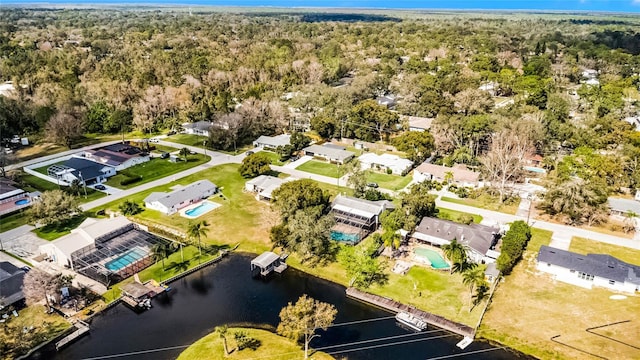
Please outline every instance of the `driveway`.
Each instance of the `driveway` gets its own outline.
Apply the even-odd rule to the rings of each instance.
[[[24,225],[17,228],[0,234],[0,237],[2,245],[2,249],[22,258],[30,258],[39,254],[39,246],[45,244],[49,243],[49,242],[38,237],[35,233],[31,232],[35,227],[28,225]]]
[[[305,156],[307,155],[303,156],[297,160],[289,163],[283,166],[285,168],[287,168],[294,169],[303,164],[313,159],[311,156]]]

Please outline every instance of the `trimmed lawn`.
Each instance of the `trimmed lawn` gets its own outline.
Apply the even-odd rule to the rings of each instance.
[[[204,136],[189,134],[176,134],[166,137],[168,138],[162,139],[164,140],[190,146],[202,147],[204,141],[208,140],[208,137]]]
[[[435,217],[445,220],[449,220],[459,222],[460,217],[463,216],[468,215],[472,216],[474,223],[480,223],[484,218],[480,215],[467,213],[449,209],[443,208],[438,208],[438,212]]]
[[[341,177],[338,165],[333,164],[314,160],[311,160],[295,168],[298,170],[303,171],[314,174],[335,178]]]
[[[30,192],[38,191],[42,192],[46,191],[59,189],[59,186],[55,183],[42,179],[33,175],[25,174],[20,177],[20,182],[23,186],[23,190]]]
[[[465,198],[459,199],[460,198],[442,197],[441,200],[444,201],[481,208],[494,211],[497,211],[513,215],[515,215],[519,207],[520,199],[516,202],[512,204],[501,204],[491,197],[486,195],[482,195],[476,199]]]
[[[407,186],[412,180],[411,176],[402,176],[386,174],[375,172],[369,172],[367,175],[367,182],[373,182],[378,184],[382,188],[392,190],[400,190]]]
[[[19,317],[10,316],[3,325],[3,331],[0,332],[0,348],[3,359],[13,359],[25,354],[33,347],[42,342],[52,339],[71,327],[71,324],[62,317],[56,313],[52,314],[46,314],[44,306],[36,304],[19,311]],[[33,330],[24,334],[23,329],[33,327]]]
[[[74,229],[80,225],[87,217],[84,213],[83,215],[76,216],[58,225],[49,225],[33,230],[34,233],[39,237],[46,240],[51,241],[68,234]]]
[[[273,152],[267,151],[261,151],[260,153],[267,155],[271,160],[271,164],[273,165],[280,166],[284,165],[286,162],[284,162],[280,161],[280,155],[277,154]]]
[[[537,252],[541,244],[549,244],[552,233],[533,228],[533,237],[528,246],[523,259],[515,268],[513,272],[500,283],[481,327],[479,335],[541,359],[587,359],[587,354],[550,340],[558,334],[557,341],[599,356],[612,359],[626,359],[637,358],[640,354],[638,350],[604,338],[587,333],[584,329],[624,320],[631,320],[631,322],[597,330],[597,332],[638,346],[637,335],[640,331],[640,297],[630,296],[623,300],[611,300],[610,296],[615,293],[605,289],[595,288],[590,290],[553,280],[549,275],[540,273],[535,269]],[[629,250],[630,254],[634,251],[636,259],[640,257],[640,251]]]
[[[7,215],[0,217],[0,233],[10,230],[29,223],[29,217],[25,214],[25,210],[22,210],[15,213]]]
[[[228,328],[227,343],[228,349],[232,353],[225,356],[223,341],[217,333],[210,333],[193,344],[179,355],[178,360],[224,359],[222,358],[246,360],[251,359],[268,358],[286,360],[302,359],[304,356],[304,351],[299,344],[287,338],[278,335],[266,330],[250,328]],[[260,346],[255,350],[248,349],[238,350],[233,336],[237,332],[243,332],[249,337],[260,341]],[[322,352],[315,352],[309,351],[310,358],[320,360],[326,360],[335,359],[331,356]]]
[[[187,155],[188,162],[181,161],[176,163],[171,162],[167,159],[154,158],[148,162],[133,166],[117,173],[117,175],[110,177],[106,183],[107,185],[122,189],[128,189],[137,186],[177,173],[205,163],[209,161],[211,157],[199,154]],[[141,176],[142,180],[126,185],[120,185],[121,181],[134,176]]]
[[[590,253],[601,254],[607,254],[629,263],[640,266],[640,250],[631,249],[626,247],[608,244],[585,238],[579,237],[573,237],[570,246],[569,251],[570,251],[586,255]]]

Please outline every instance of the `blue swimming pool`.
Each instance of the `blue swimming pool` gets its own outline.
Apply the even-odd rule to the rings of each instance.
[[[15,204],[18,205],[25,205],[29,203],[30,201],[27,199],[23,199],[16,201]]]
[[[536,173],[540,173],[542,174],[546,173],[546,170],[542,168],[528,166],[524,166],[523,168],[528,171],[529,171]]]
[[[448,269],[449,265],[442,257],[438,252],[429,249],[423,248],[416,248],[414,251],[415,254],[421,257],[425,258],[431,263],[431,267],[435,269]]]
[[[138,261],[146,256],[149,253],[143,249],[139,248],[135,248],[124,253],[117,258],[106,263],[105,266],[108,270],[113,271],[118,271]]]
[[[331,239],[336,241],[343,242],[347,242],[356,243],[360,241],[360,238],[358,234],[349,234],[337,231],[331,231]]]
[[[220,205],[207,201],[205,201],[196,207],[185,211],[185,215],[189,216],[190,217],[198,217],[218,207]]]

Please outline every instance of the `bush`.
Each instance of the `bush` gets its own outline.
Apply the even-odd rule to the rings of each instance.
[[[469,195],[469,189],[465,187],[460,187],[453,191],[458,197],[463,198],[467,198]]]
[[[460,214],[457,218],[457,222],[468,225],[472,223],[473,223],[474,218],[473,217],[471,214]]]
[[[141,180],[142,180],[142,176],[138,175],[133,177],[128,177],[120,181],[120,185],[123,186],[129,185],[137,182]]]
[[[387,168],[386,172],[389,176],[390,175],[393,173],[392,169],[388,168]]]

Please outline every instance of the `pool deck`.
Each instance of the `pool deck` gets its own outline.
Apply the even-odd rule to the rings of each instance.
[[[208,200],[204,200],[193,204],[192,204],[181,209],[179,211],[180,216],[190,219],[194,219],[206,214],[218,208],[223,205]],[[206,203],[207,203],[212,204],[213,207],[203,213],[196,216],[192,216],[185,213]]]

